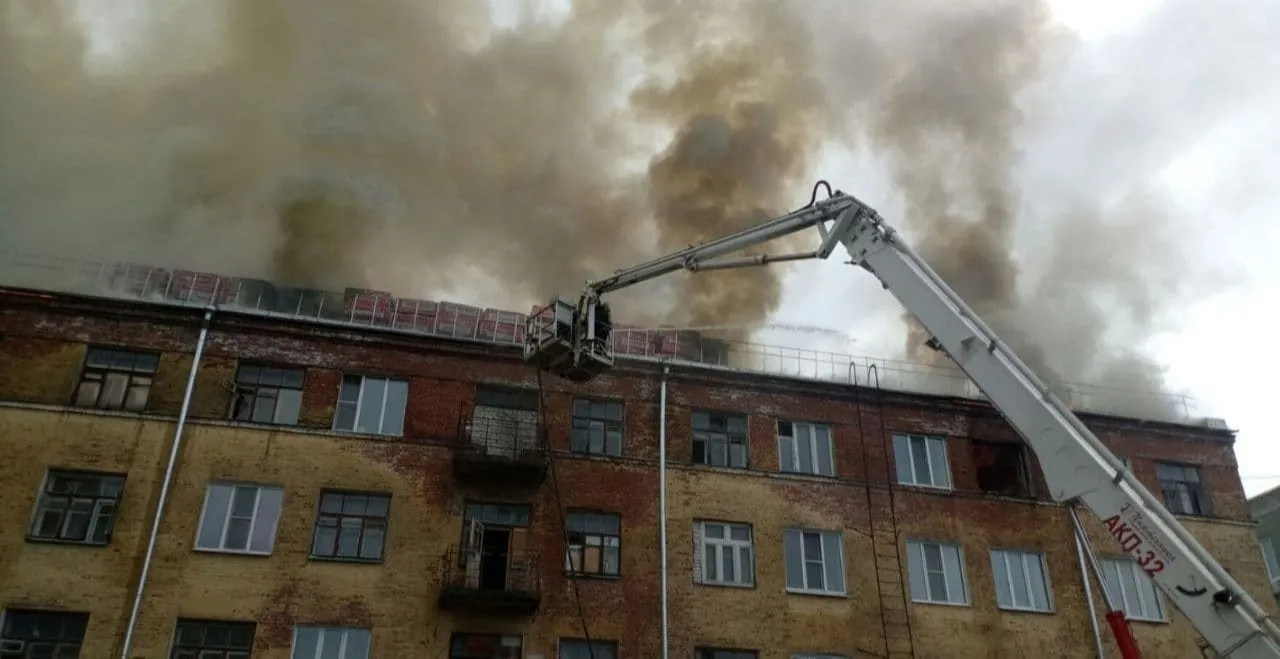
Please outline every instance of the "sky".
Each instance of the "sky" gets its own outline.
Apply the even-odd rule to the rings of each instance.
[[[1280,260],[1273,255],[1280,242],[1280,223],[1271,218],[1280,208],[1280,193],[1271,193],[1265,173],[1280,154],[1280,139],[1270,117],[1280,115],[1280,89],[1271,90],[1280,70],[1280,45],[1245,51],[1256,44],[1280,44],[1278,15],[1263,12],[1262,0],[1225,0],[1217,4],[1185,0],[1049,0],[1056,20],[1072,30],[1079,42],[1075,55],[1050,76],[1056,86],[1053,105],[1033,111],[1021,143],[1020,183],[1027,189],[1052,192],[1035,198],[1047,215],[1082,198],[1105,197],[1108,191],[1122,189],[1132,171],[1155,172],[1160,194],[1185,221],[1177,235],[1182,274],[1194,279],[1158,329],[1135,339],[1145,357],[1163,367],[1170,388],[1194,398],[1193,415],[1220,417],[1238,432],[1236,451],[1246,494],[1253,495],[1280,484],[1280,450],[1269,436],[1270,374],[1280,372],[1280,355],[1261,342],[1271,304],[1280,288]],[[759,333],[757,341],[782,345],[817,345],[853,355],[884,356],[901,352],[901,309],[872,278],[833,259],[788,268],[775,323],[829,328],[847,337],[840,341],[780,331]],[[812,170],[821,178],[869,202],[912,240],[913,221],[896,198],[884,165],[836,145],[825,145]],[[97,24],[102,46],[135,18],[128,15],[129,3],[79,0]],[[1106,255],[1114,260],[1143,250],[1140,233],[1088,237],[1107,246]],[[1019,228],[1018,243],[1032,245],[1056,238],[1028,224]],[[491,0],[498,18],[514,12],[515,0]],[[1120,121],[1105,111],[1119,106],[1129,109]],[[1248,30],[1237,42],[1222,30]],[[1128,131],[1121,140],[1108,141],[1108,131]],[[1072,185],[1086,190],[1073,196]]]

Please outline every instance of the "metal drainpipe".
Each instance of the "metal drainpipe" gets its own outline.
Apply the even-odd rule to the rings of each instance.
[[[662,659],[667,659],[669,651],[668,595],[667,514],[666,491],[666,427],[667,405],[667,384],[670,366],[664,363],[660,389],[659,444],[659,488],[660,510],[660,551],[661,611]]]
[[[1073,529],[1073,535],[1075,542],[1077,557],[1083,583],[1085,597],[1089,612],[1089,618],[1094,639],[1097,659],[1106,659],[1102,638],[1097,618],[1088,568],[1086,564],[1086,550],[1084,546],[1078,529]]]
[[[164,510],[172,482],[199,367],[207,338],[209,328],[215,308],[211,306],[206,308],[196,346],[172,442],[160,493],[154,513],[146,551],[125,634],[120,659],[129,659],[135,630],[138,620]]]

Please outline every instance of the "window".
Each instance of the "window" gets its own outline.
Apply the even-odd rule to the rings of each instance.
[[[695,659],[757,659],[758,654],[756,651],[742,650],[729,650],[705,648],[697,648],[695,651]]]
[[[566,570],[578,575],[618,576],[620,571],[620,518],[617,514],[602,513],[574,512],[567,516],[568,550],[565,566]]]
[[[1272,539],[1269,537],[1262,537],[1259,542],[1268,576],[1273,588],[1280,586],[1280,561],[1277,560],[1277,556]]]
[[[250,659],[256,625],[250,622],[240,622],[178,619],[170,659]]]
[[[376,434],[397,436],[402,435],[408,389],[407,381],[356,375],[344,375],[335,416],[335,430],[369,434]]]
[[[747,468],[747,447],[746,420],[744,416],[695,411],[692,415],[693,445],[693,463],[722,467]]]
[[[473,446],[488,455],[516,460],[521,459],[527,452],[538,450],[541,446],[540,428],[541,422],[539,393],[533,390],[490,387],[478,387],[469,430],[469,439]]]
[[[797,592],[836,594],[845,594],[841,536],[838,532],[789,529],[784,531],[784,547],[787,590]]]
[[[320,509],[317,518],[311,553],[313,557],[346,559],[381,560],[383,556],[390,496],[381,494],[363,494],[332,491],[323,491],[321,495]]]
[[[273,548],[277,522],[281,511],[283,494],[283,488],[248,484],[215,483],[208,486],[196,544],[198,550],[269,554]]]
[[[898,482],[902,484],[950,489],[951,485],[945,440],[941,438],[916,435],[895,434],[894,439],[894,453]]]
[[[717,522],[695,522],[694,536],[695,548],[693,559],[695,582],[706,584],[741,586],[754,586],[752,530],[749,525]]]
[[[1104,584],[1109,598],[1122,609],[1130,620],[1165,622],[1163,603],[1152,580],[1138,566],[1132,559],[1122,558],[1118,559],[1103,559],[1100,563]]]
[[[1047,612],[1052,611],[1051,598],[1043,554],[1006,550],[992,550],[990,554],[992,570],[996,588],[998,606],[1004,609]]]
[[[368,659],[370,651],[371,633],[368,629],[352,628],[332,628],[309,626],[299,626],[295,628],[292,659]]]
[[[493,634],[454,633],[451,639],[449,659],[522,659],[522,636],[501,636]]]
[[[142,411],[147,403],[152,382],[158,366],[159,358],[156,354],[103,348],[89,348],[75,396],[74,405],[84,407],[115,410]]]
[[[960,547],[954,544],[922,541],[907,541],[910,588],[912,599],[917,602],[962,605],[969,605],[969,600]]]
[[[1163,495],[1164,504],[1172,513],[1191,515],[1209,515],[1211,511],[1209,499],[1201,481],[1200,472],[1198,467],[1167,463],[1156,463],[1157,476]]]
[[[572,416],[571,451],[579,453],[616,456],[621,456],[623,405],[618,402],[596,401],[576,398],[573,402]]]
[[[266,424],[297,425],[301,405],[304,371],[300,369],[287,369],[247,364],[241,364],[237,372],[231,412],[231,419]]]
[[[980,491],[989,494],[1012,497],[1032,497],[1031,480],[1027,457],[1023,445],[1016,442],[993,442],[973,440],[971,446],[977,486]]]
[[[1,657],[17,659],[76,659],[79,655],[89,617],[88,613],[8,609],[3,612],[3,624],[0,628],[0,647],[9,652],[0,652]]]
[[[832,444],[830,427],[824,425],[779,420],[778,425],[780,468],[781,472],[811,474],[827,476],[834,476]]]
[[[125,480],[125,476],[89,472],[49,470],[41,493],[38,498],[29,536],[34,539],[60,541],[97,545],[105,545],[109,543],[114,522]]]
[[[618,659],[617,643],[612,641],[602,641],[592,640],[589,645],[586,640],[572,639],[561,639],[559,643],[559,659]]]

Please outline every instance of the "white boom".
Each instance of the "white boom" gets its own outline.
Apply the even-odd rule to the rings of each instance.
[[[1081,503],[1094,513],[1124,550],[1189,620],[1220,657],[1238,659],[1280,659],[1280,630],[1268,615],[1155,497],[1143,487],[1102,443],[896,233],[874,210],[854,197],[838,191],[818,201],[801,209],[739,233],[711,241],[616,273],[609,278],[589,283],[576,305],[557,298],[545,311],[530,317],[524,354],[531,363],[574,381],[585,381],[613,365],[608,339],[607,308],[600,305],[600,296],[668,273],[761,265],[777,261],[828,257],[838,244],[845,247],[853,263],[873,273],[980,389],[1036,453],[1053,500]],[[813,252],[772,256],[723,257],[809,228],[816,228],[821,241]]]

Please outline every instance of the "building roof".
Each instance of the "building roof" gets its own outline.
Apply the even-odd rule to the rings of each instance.
[[[350,288],[340,292],[287,287],[263,280],[139,264],[92,262],[0,252],[0,287],[192,309],[214,306],[224,312],[366,331],[377,331],[517,349],[523,345],[527,313],[448,302],[399,297],[385,291]],[[665,362],[686,368],[823,385],[861,385],[888,392],[986,402],[978,388],[958,369],[894,360],[762,344],[710,341],[694,331],[666,328],[640,328],[615,325],[611,344],[620,362]],[[1057,394],[1076,412],[1146,424],[1192,426],[1231,436],[1223,420],[1196,418],[1190,397],[1139,393],[1083,384],[1054,383]],[[1137,409],[1148,413],[1137,415],[1125,412]]]

